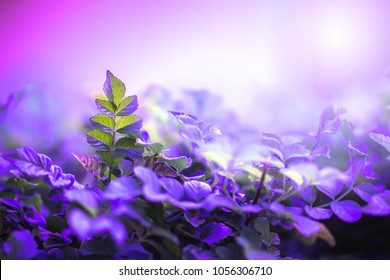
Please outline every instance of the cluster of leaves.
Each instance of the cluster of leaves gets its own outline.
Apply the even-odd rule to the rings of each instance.
[[[73,154],[81,164],[95,179],[86,185],[79,184],[73,175],[65,173],[46,156],[24,146],[1,154],[0,161],[2,168],[10,171],[0,182],[0,254],[2,259],[275,259],[286,257],[277,249],[280,241],[277,231],[292,230],[313,243],[318,237],[334,247],[335,241],[331,233],[321,221],[335,216],[346,222],[356,222],[363,215],[390,215],[390,191],[377,179],[368,152],[361,148],[361,138],[356,138],[349,123],[341,119],[344,109],[330,107],[322,114],[318,131],[311,136],[304,138],[266,134],[255,141],[247,141],[226,135],[213,125],[205,123],[192,115],[172,111],[168,113],[176,122],[180,140],[167,150],[162,143],[152,142],[147,131],[142,129],[142,120],[133,114],[138,108],[137,96],[125,97],[125,85],[108,71],[103,88],[107,99],[97,99],[96,104],[100,113],[89,119],[94,129],[86,133],[88,143],[97,150],[94,156]],[[379,143],[390,153],[390,137],[377,133],[370,133],[371,144]],[[333,149],[343,149],[345,161],[332,164],[331,157]],[[327,136],[336,136],[340,142],[323,144]]]

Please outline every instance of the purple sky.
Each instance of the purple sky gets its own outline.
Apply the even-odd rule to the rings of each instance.
[[[10,93],[21,89],[28,84],[35,84],[62,102],[70,100],[76,95],[88,100],[95,92],[101,92],[105,71],[109,69],[126,83],[129,93],[139,93],[151,83],[161,84],[177,93],[184,88],[206,88],[225,97],[226,105],[237,110],[243,119],[251,120],[255,111],[259,121],[271,122],[275,112],[269,115],[269,108],[281,103],[278,113],[288,114],[295,111],[295,119],[307,118],[301,111],[310,108],[315,112],[321,111],[324,99],[330,102],[346,102],[352,98],[339,95],[359,85],[367,90],[359,95],[364,95],[372,89],[378,90],[378,84],[390,63],[390,1],[380,0],[311,1],[307,0],[284,1],[280,0],[223,1],[92,1],[5,0],[0,2],[0,102]],[[84,101],[72,106],[77,115],[84,107]]]

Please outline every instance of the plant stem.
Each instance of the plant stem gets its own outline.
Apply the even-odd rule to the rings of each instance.
[[[354,190],[354,187],[352,187],[350,188],[341,195],[341,196],[334,200],[335,201],[339,201],[346,196],[353,190]],[[314,206],[317,208],[321,208],[325,207],[330,206],[331,202],[329,202],[318,206]]]
[[[109,173],[108,171],[107,185],[110,183],[111,179],[111,173],[112,175],[111,167],[108,167]]]
[[[224,177],[223,188],[223,192],[227,197],[231,197],[227,189],[228,180],[227,175],[226,173]]]
[[[317,139],[314,145],[311,150],[312,153],[315,149],[316,149],[320,142],[321,136],[321,134],[319,134],[318,136],[317,134]]]
[[[264,165],[264,169],[260,180],[259,187],[256,192],[255,197],[252,203],[252,205],[254,205],[258,203],[258,200],[260,196],[262,188],[264,184],[265,179],[267,171],[267,165]]]
[[[264,184],[265,179],[267,171],[267,166],[268,165],[264,164],[264,169],[262,174],[260,180],[259,186],[256,192],[254,200],[252,201],[252,205],[253,205],[257,204],[260,197],[261,191]],[[249,213],[248,215],[247,213],[244,223],[244,225],[248,225],[256,216],[256,214]]]
[[[97,176],[95,176],[95,178],[99,183],[101,186],[101,190],[105,191],[103,190],[105,190],[105,186],[102,180]]]
[[[114,118],[115,126],[113,130],[112,136],[113,136],[114,147],[110,147],[111,149],[115,147],[115,143],[116,131],[117,117],[115,114]],[[110,183],[111,179],[112,170],[110,166],[108,168],[109,170],[108,175],[107,186]]]

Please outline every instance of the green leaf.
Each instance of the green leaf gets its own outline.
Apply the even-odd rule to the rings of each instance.
[[[152,220],[158,222],[162,222],[164,219],[164,212],[163,204],[159,203],[148,203],[146,209],[147,217],[151,218]]]
[[[96,99],[96,102],[95,100],[98,109],[102,112],[108,114],[115,114],[116,108],[115,104],[107,100]]]
[[[282,174],[286,176],[292,180],[299,186],[301,186],[303,184],[304,180],[303,176],[297,171],[293,170],[285,169],[281,171]]]
[[[246,165],[242,167],[243,170],[247,172],[255,178],[255,179],[260,178],[261,178],[262,174],[262,171],[261,171],[257,168],[251,165]]]
[[[267,218],[265,217],[260,217],[256,219],[254,223],[255,230],[262,235],[269,236],[270,234],[270,226]]]
[[[118,154],[131,158],[136,158],[141,156],[144,150],[143,146],[136,145],[135,140],[134,138],[129,138],[125,137],[118,140],[115,145],[115,150]]]
[[[117,78],[109,71],[107,71],[106,78],[106,80],[103,86],[104,93],[105,93],[109,101],[113,102],[116,106],[118,106],[122,100],[125,94],[126,89],[124,83]]]
[[[0,198],[9,198],[14,199],[16,195],[14,191],[10,190],[4,190],[0,191]]]
[[[143,147],[144,147],[153,154],[158,154],[164,149],[164,145],[160,143],[146,143],[140,139],[137,139],[135,143]]]
[[[168,158],[163,156],[159,159],[164,162],[168,164],[178,171],[180,172],[181,171],[186,168],[189,162],[188,163],[188,159],[186,156],[182,156],[174,158]]]
[[[149,145],[145,148],[154,154],[158,154],[163,150],[164,146],[163,144],[159,143],[151,143],[151,145]]]
[[[112,132],[115,128],[115,123],[114,119],[109,116],[102,114],[98,114],[90,118],[90,121],[93,126],[98,129],[107,132]]]
[[[262,240],[260,235],[252,228],[245,226],[243,226],[240,236],[236,237],[236,241],[242,248],[246,259],[251,260],[275,259],[275,256],[272,255],[267,252],[262,250],[261,245],[262,247]]]
[[[168,249],[163,246],[158,242],[154,240],[149,239],[145,239],[140,242],[142,243],[151,246],[160,256],[161,259],[173,259],[173,255],[172,254]],[[144,244],[143,246],[145,247]]]
[[[249,255],[254,251],[260,251],[261,249],[261,236],[252,228],[245,226],[243,226],[240,236],[236,237],[237,242],[244,250],[245,255]]]
[[[139,130],[142,126],[142,120],[138,117],[134,115],[127,115],[129,116],[118,117],[117,121],[116,132],[124,134],[130,134]]]
[[[210,162],[214,162],[218,163],[225,171],[227,169],[229,161],[231,160],[230,156],[226,153],[220,153],[219,151],[215,151],[209,150],[205,152],[203,152],[203,156]]]
[[[126,116],[132,114],[138,107],[138,103],[137,96],[135,95],[124,98],[123,100],[118,106],[116,113],[119,116]]]
[[[22,202],[26,205],[34,206],[39,214],[40,212],[40,208],[43,202],[41,195],[37,193],[34,193],[32,196],[21,199]]]
[[[382,134],[376,133],[369,133],[369,137],[376,142],[381,145],[389,152],[390,152],[390,137]]]
[[[101,161],[107,165],[111,167],[113,167],[115,164],[115,159],[111,152],[107,151],[99,151],[95,152],[97,153]]]
[[[86,133],[87,135],[87,142],[92,146],[100,150],[109,150],[114,144],[114,136],[106,132],[100,131],[95,129]]]
[[[13,188],[17,188],[24,192],[32,188],[40,187],[43,188],[50,188],[52,187],[38,179],[30,179],[27,181],[26,179],[15,177],[11,177],[5,182],[5,186]]]
[[[167,229],[155,226],[156,227],[149,227],[146,234],[147,237],[153,236],[157,236],[162,238],[164,239],[168,239],[172,241],[176,244],[179,244],[179,241],[176,235],[173,234]]]
[[[116,148],[124,148],[124,149],[128,148],[132,148],[136,146],[136,140],[133,138],[123,137],[116,142],[115,147]]]

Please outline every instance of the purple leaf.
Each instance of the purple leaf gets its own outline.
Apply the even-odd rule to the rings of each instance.
[[[240,210],[244,213],[260,213],[263,209],[260,205],[256,204],[257,205],[253,205],[249,204],[251,205],[244,205],[240,206]]]
[[[286,207],[283,205],[277,202],[272,202],[269,207],[269,209],[276,213],[289,214],[292,216],[293,220],[293,225],[302,235],[307,236],[307,237],[312,235],[320,230],[320,224],[312,220],[301,215],[302,211],[303,210],[299,207]]]
[[[346,112],[345,108],[341,107],[337,108],[336,110],[331,106],[330,106],[326,108],[326,110],[322,113],[321,118],[320,125],[317,134],[316,138],[317,137],[321,134],[327,134],[327,133],[331,134],[335,133],[340,130],[343,124],[339,117],[340,115],[345,113]]]
[[[109,232],[114,240],[119,244],[123,244],[127,236],[127,232],[123,224],[119,221],[113,217],[106,215],[101,215],[99,216],[93,220],[92,226],[90,230],[90,234],[101,234],[107,232]]]
[[[118,106],[119,104],[122,100],[125,94],[125,85],[109,71],[107,69],[106,75],[106,79],[103,86],[103,90],[108,100]]]
[[[315,219],[318,220],[329,219],[332,215],[332,211],[328,209],[323,208],[311,207],[307,205],[304,208],[306,212],[310,217]]]
[[[377,216],[381,216],[390,215],[390,192],[384,192],[384,193],[373,195],[370,200],[368,205],[362,208],[362,211],[366,214]]]
[[[94,130],[89,131],[86,133],[87,141],[91,146],[99,150],[108,151],[110,150],[110,147],[112,147],[114,143],[114,136],[109,133],[94,129]]]
[[[276,135],[273,134],[263,133],[262,143],[268,147],[269,147],[270,151],[276,155],[280,160],[283,160],[284,156],[284,148],[282,140]]]
[[[144,150],[139,148],[140,147],[129,147],[125,148],[116,148],[115,151],[117,154],[130,158],[138,158],[142,156]]]
[[[169,114],[174,118],[184,127],[180,129],[179,133],[183,138],[195,143],[200,142],[206,142],[216,135],[223,135],[218,128],[211,124],[204,126],[203,122],[194,116],[188,114],[170,111],[169,110]]]
[[[229,236],[233,236],[234,234],[231,228],[221,223],[212,222],[206,225],[205,225],[200,228],[200,239],[204,242],[210,245],[216,243],[221,240]]]
[[[341,191],[344,187],[344,184],[341,182],[335,182],[334,184],[322,185],[317,185],[318,190],[330,197],[330,198],[335,199],[335,198]]]
[[[320,224],[310,219],[297,214],[295,214],[293,215],[294,219],[294,227],[303,235],[307,237],[311,236],[317,232],[320,231],[321,227]]]
[[[51,171],[51,173],[52,179],[57,180],[61,177],[62,173],[62,171],[61,167],[60,167],[56,165],[52,165],[50,169]]]
[[[107,100],[96,99],[95,102],[98,110],[105,114],[113,117],[115,116],[115,112],[116,108],[114,104]]]
[[[307,158],[310,154],[310,150],[307,149],[303,146],[299,144],[292,144],[294,145],[285,146],[284,151],[284,161],[286,161],[292,159],[303,158]]]
[[[318,157],[323,156],[329,158],[330,158],[330,148],[328,144],[326,144],[310,152],[310,156],[308,157],[312,160],[314,160]]]
[[[288,136],[283,136],[282,135],[281,140],[284,146],[288,146],[301,143],[302,141],[302,139],[298,137],[292,136],[286,135]]]
[[[32,259],[38,252],[38,246],[34,239],[34,235],[28,230],[21,231],[14,231],[4,244],[4,250],[10,260],[25,260]]]
[[[344,187],[344,181],[346,181],[347,176],[340,171],[334,168],[328,167],[321,169],[316,183],[318,190],[319,190],[327,195],[333,199],[341,192]]]
[[[15,209],[19,209],[23,207],[22,203],[15,200],[16,199],[0,198],[0,202],[3,204],[4,204],[9,207]]]
[[[35,178],[40,178],[45,176],[50,173],[51,161],[47,156],[39,154],[34,150],[30,148],[26,147],[19,147],[14,152],[3,155],[3,158],[9,162],[14,166],[20,171],[27,176]]]
[[[300,194],[303,200],[310,204],[313,204],[315,201],[317,197],[318,192],[316,188],[313,186],[309,186],[305,187],[300,190]]]
[[[185,125],[199,126],[199,124],[201,121],[194,116],[189,114],[187,114],[180,112],[168,111],[168,113],[180,123],[180,124]]]
[[[49,174],[48,179],[49,177],[50,184],[52,187],[59,188],[69,188],[76,185],[75,177],[72,174],[64,173],[57,179],[54,178],[56,177],[52,174]]]
[[[390,137],[382,134],[374,133],[369,133],[370,138],[376,142],[381,145],[390,153]]]
[[[118,244],[122,244],[127,237],[127,233],[125,228],[122,223],[113,217],[107,215],[103,215],[93,218],[90,217],[81,210],[76,208],[69,212],[68,217],[68,221],[70,226],[74,231],[81,239],[85,239],[85,238],[95,234],[101,234],[107,232],[109,232],[113,238]]]
[[[143,183],[142,192],[146,199],[152,202],[160,202],[164,201],[169,200],[170,195],[166,193],[162,193],[161,188],[160,182],[156,174],[150,169],[145,167],[139,166],[138,166],[134,168],[134,173]]]
[[[198,127],[192,126],[186,126],[186,127],[180,130],[179,132],[180,134],[183,138],[192,142],[200,142],[203,140],[202,136],[202,132]]]
[[[129,160],[123,159],[119,162],[118,167],[121,173],[121,176],[128,176],[132,175],[134,166],[133,162]]]
[[[133,200],[138,196],[141,194],[141,189],[139,185],[135,179],[130,177],[120,177],[111,181],[107,188],[105,194],[104,192],[104,196],[106,199],[113,200],[122,200],[126,201],[129,200],[129,201]]]
[[[44,179],[53,187],[60,187],[69,188],[77,184],[78,187],[83,187],[76,182],[74,177],[72,174],[68,174],[62,173],[62,169],[58,166],[52,164],[50,158],[43,154],[39,154],[31,148],[24,147],[20,147],[15,150],[4,155],[3,154],[3,158],[16,167],[19,172],[25,176],[33,178],[40,178],[45,177]]]
[[[163,178],[159,180],[161,184],[163,189],[165,189],[170,195],[172,197],[177,200],[180,200],[182,197],[184,193],[183,185],[175,179],[171,178]]]
[[[80,190],[72,190],[65,192],[65,196],[72,201],[78,202],[79,203],[96,211],[98,207],[98,202],[99,198],[97,194],[91,190],[87,189],[84,189]]]
[[[68,215],[68,221],[69,225],[74,231],[79,238],[84,239],[88,236],[92,223],[92,219],[86,214],[81,210],[77,208],[71,210]]]
[[[233,209],[237,208],[237,205],[232,199],[225,196],[213,194],[209,194],[202,202],[202,204],[201,208],[204,209],[209,212],[213,211],[214,209],[223,207],[226,208]],[[253,210],[254,211],[258,210],[258,208],[255,209],[251,208],[247,210],[249,211]],[[244,208],[243,211],[245,210]]]
[[[137,166],[134,170],[135,175],[143,182],[142,193],[147,200],[153,202],[167,202],[177,207],[184,209],[204,209],[210,212],[216,208],[221,207],[235,209],[237,208],[237,204],[227,197],[211,194],[211,187],[206,183],[193,180],[184,183],[184,185],[174,179],[170,179],[164,178],[160,180],[153,171],[148,168]]]
[[[346,201],[333,201],[331,204],[331,208],[335,215],[343,221],[351,223],[356,221],[360,219],[362,215],[361,208],[359,204],[354,201],[348,200],[344,200]]]
[[[199,202],[199,201],[204,199],[206,196],[210,194],[212,190],[210,186],[206,183],[193,180],[184,183],[184,190],[187,198],[188,198],[192,201],[194,201]]]
[[[362,183],[364,184],[360,184],[353,189],[354,191],[360,198],[369,203],[371,199],[372,196],[378,194],[382,192],[382,190],[378,187],[372,184],[366,183]]]
[[[151,225],[149,221],[142,211],[143,210],[136,206],[138,205],[133,203],[130,204],[114,201],[112,202],[111,203],[111,208],[113,212],[115,215],[120,216],[126,216],[134,220],[135,220],[141,224],[146,227],[150,227]]]
[[[131,114],[137,110],[138,106],[138,99],[136,95],[135,95],[124,98],[123,100],[118,106],[118,110],[117,115],[120,116],[126,116]]]
[[[360,174],[365,162],[365,158],[363,157],[356,157],[351,163],[348,169],[345,173],[349,176],[348,180],[346,180],[346,184],[351,187],[355,185],[355,182]]]
[[[188,213],[184,213],[184,217],[192,226],[196,228],[203,224],[205,221],[205,219],[201,216],[198,215],[192,216]]]
[[[379,179],[377,175],[375,170],[373,168],[372,164],[370,162],[366,161],[360,172],[360,176],[364,177],[370,180],[377,180]]]
[[[95,157],[91,157],[80,154],[72,153],[74,157],[78,160],[85,169],[94,176],[97,177],[99,174],[101,169],[100,167],[100,163],[99,159]]]
[[[221,131],[213,125],[211,124],[207,124],[204,128],[201,124],[200,128],[202,128],[202,133],[203,141],[206,142],[212,138],[212,137],[222,135]]]

